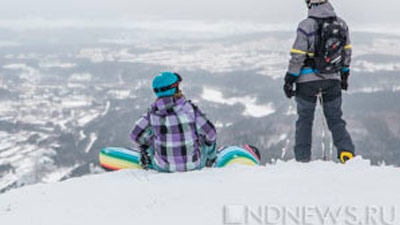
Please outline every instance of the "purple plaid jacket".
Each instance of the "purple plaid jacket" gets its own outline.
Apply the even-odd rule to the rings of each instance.
[[[165,171],[173,172],[178,171],[185,171],[197,169],[201,167],[202,161],[204,156],[203,146],[213,146],[216,142],[216,130],[214,126],[194,104],[182,97],[164,97],[157,100],[151,107],[137,122],[130,135],[132,141],[140,145],[141,153],[145,152],[152,157],[152,162],[155,167]]]

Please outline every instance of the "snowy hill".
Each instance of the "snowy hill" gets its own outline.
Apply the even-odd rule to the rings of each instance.
[[[2,60],[0,67],[0,194],[26,185],[58,181],[93,173],[97,164],[99,150],[106,146],[131,146],[129,134],[134,123],[154,100],[150,87],[152,77],[165,69],[179,71],[184,78],[182,89],[186,96],[197,104],[217,127],[219,145],[251,144],[260,148],[263,164],[274,159],[288,160],[293,159],[294,124],[296,119],[295,102],[287,100],[282,91],[283,79],[285,75],[297,24],[283,25],[279,23],[246,21],[171,20],[104,22],[87,21],[19,20],[0,20],[0,56]],[[343,111],[358,154],[372,161],[374,165],[383,163],[400,166],[400,104],[396,104],[400,98],[400,33],[396,27],[374,26],[368,23],[368,28],[351,25],[354,53],[350,90],[344,94]],[[322,113],[317,109],[313,141],[314,159],[322,159],[321,146],[332,146],[329,139],[322,135]]]
[[[400,169],[390,167],[372,167],[368,161],[357,158],[345,165],[318,161],[307,164],[300,164],[293,162],[281,162],[263,167],[233,167],[222,169],[209,169],[188,173],[164,174],[148,171],[127,170],[72,179],[59,183],[35,185],[11,191],[0,196],[0,224],[15,225],[60,225],[93,224],[99,225],[118,224],[146,225],[169,224],[213,225],[222,224],[272,224],[347,224],[395,224],[399,224],[400,194]]]

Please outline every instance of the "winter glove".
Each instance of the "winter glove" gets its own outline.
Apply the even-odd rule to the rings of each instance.
[[[206,164],[205,166],[208,167],[213,167],[217,159],[217,154],[216,143],[214,143],[210,145],[206,145],[206,147],[205,147],[207,150],[204,157],[207,157]]]
[[[295,82],[297,78],[297,77],[289,73],[287,73],[285,77],[284,91],[287,98],[291,99],[294,95],[295,97],[295,93],[293,85]]]
[[[206,165],[204,166],[209,167],[213,167],[215,163],[217,158],[212,158],[214,159],[207,159],[206,161]]]
[[[144,170],[148,170],[151,163],[150,157],[148,153],[146,151],[142,151],[141,154],[140,161],[140,165]]]
[[[348,79],[350,75],[350,70],[345,70],[341,72],[341,86],[343,90],[347,91],[349,86],[348,81]]]

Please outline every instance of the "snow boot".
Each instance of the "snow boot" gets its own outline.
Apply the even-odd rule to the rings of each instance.
[[[353,157],[354,159],[354,154],[352,152],[346,151],[342,151],[340,154],[339,158],[341,163],[345,164],[347,161],[352,159]]]

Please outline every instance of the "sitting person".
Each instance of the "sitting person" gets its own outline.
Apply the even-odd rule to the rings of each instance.
[[[151,168],[163,172],[187,171],[201,169],[207,165],[211,166],[217,157],[216,144],[216,130],[214,126],[196,106],[192,102],[187,100],[182,93],[179,86],[182,80],[179,74],[171,72],[164,72],[153,79],[153,89],[157,98],[150,108],[137,122],[130,135],[132,141],[140,147],[140,166],[145,169]]]
[[[245,145],[223,146],[216,150],[216,130],[214,126],[196,106],[191,102],[186,100],[179,88],[180,83],[182,79],[177,73],[165,72],[155,78],[153,82],[153,89],[157,97],[157,99],[148,110],[137,122],[130,135],[131,139],[137,146],[133,148],[107,147],[101,150],[99,157],[100,164],[106,171],[113,171],[123,169],[154,169],[161,172],[165,172],[188,171],[201,169],[205,166],[219,168],[238,164],[252,166],[261,165],[260,154],[257,148],[249,145]]]

